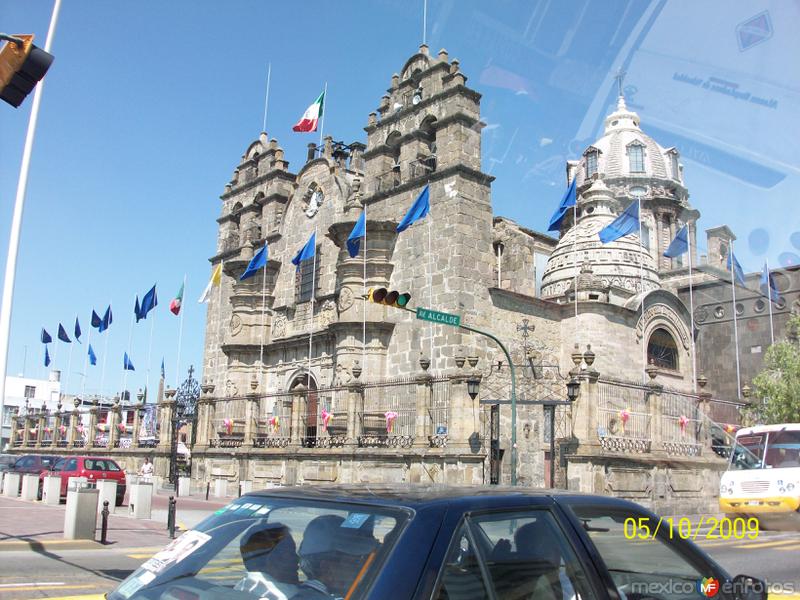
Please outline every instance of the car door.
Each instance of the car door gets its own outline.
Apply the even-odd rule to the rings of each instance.
[[[640,598],[657,598],[661,600],[707,600],[707,595],[702,590],[703,581],[715,580],[717,587],[731,578],[726,572],[694,545],[681,539],[678,531],[671,528],[668,520],[660,518],[633,503],[594,501],[579,498],[565,502],[565,508],[575,529],[584,540],[595,563],[609,586],[620,600]]]
[[[66,459],[61,471],[61,495],[66,497],[69,478],[78,476],[78,458],[69,458]]]
[[[548,506],[467,514],[453,536],[432,595],[432,600],[470,600],[480,598],[503,600],[598,600],[607,598],[601,579],[581,547],[573,541],[574,533],[560,522],[561,517]]]

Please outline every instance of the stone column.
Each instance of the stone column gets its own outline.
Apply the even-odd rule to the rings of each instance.
[[[291,410],[291,422],[290,445],[295,446],[295,447],[300,445],[301,431],[300,433],[301,409],[303,405],[306,389],[304,385],[300,384],[293,391]]]
[[[257,408],[258,404],[258,396],[255,392],[247,396],[247,400],[245,408],[245,419],[244,432],[243,447],[253,448],[254,443],[256,424],[255,422],[258,412]]]
[[[19,419],[16,415],[12,415],[11,422],[10,442],[9,443],[12,448],[15,444],[19,430]]]
[[[44,437],[44,428],[46,425],[47,414],[47,410],[43,402],[43,407],[41,412],[38,416],[37,423],[37,432],[35,444],[36,448],[40,448]]]
[[[71,415],[70,426],[68,432],[68,442],[67,447],[71,449],[75,444],[77,431],[77,427],[80,422],[80,415],[78,408],[80,405],[80,401],[77,397],[73,402],[74,408]]]
[[[579,443],[594,445],[599,444],[598,430],[599,414],[598,410],[599,402],[599,388],[598,381],[600,373],[591,368],[581,372],[578,376],[580,383],[579,395],[572,406],[573,424],[574,431]]]
[[[169,453],[171,449],[171,442],[173,433],[172,428],[172,421],[175,408],[175,401],[174,399],[176,392],[173,388],[165,391],[165,399],[159,403],[159,427],[160,431],[158,448]]]
[[[115,448],[117,440],[120,438],[117,425],[120,421],[120,407],[119,398],[115,398],[114,405],[108,414],[107,424],[109,429],[108,440],[109,448]]]
[[[414,446],[422,448],[426,448],[430,446],[430,442],[429,438],[434,432],[431,431],[431,422],[427,411],[432,404],[432,375],[426,371],[422,371],[417,376],[415,380],[416,388],[416,413]],[[451,426],[448,421],[448,428]]]
[[[95,447],[94,446],[95,439],[97,435],[98,411],[96,400],[95,403],[89,410],[90,416],[90,420],[88,428],[87,440],[86,447],[89,448]]]
[[[32,439],[30,432],[33,426],[33,421],[32,417],[27,415],[24,418],[24,425],[23,438],[22,445],[26,448]]]
[[[62,414],[62,406],[60,401],[59,401],[55,415],[53,431],[51,438],[53,447],[57,447],[59,443],[63,437],[60,430],[63,415]]]
[[[137,448],[139,444],[140,436],[140,429],[142,412],[144,409],[144,404],[140,401],[134,406],[134,416],[132,438],[132,447]]]
[[[655,382],[658,370],[655,366],[648,366],[645,370],[650,379],[647,385],[647,396],[651,421],[650,433],[651,443],[651,452],[655,449],[663,449],[663,405],[661,395],[663,386]]]
[[[361,434],[361,421],[358,416],[363,410],[363,385],[358,382],[352,382],[345,385],[347,392],[347,432],[346,436],[349,444],[356,446],[358,445],[358,439]]]
[[[199,450],[203,450],[207,448],[209,443],[209,431],[210,413],[213,408],[212,404],[214,400],[212,395],[215,388],[214,384],[205,383],[201,387],[201,396],[196,407],[198,412],[196,422],[197,431],[195,435],[195,447]]]

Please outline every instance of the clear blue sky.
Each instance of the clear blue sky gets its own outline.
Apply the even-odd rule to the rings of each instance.
[[[150,320],[155,319],[150,367],[152,388],[164,356],[169,384],[174,385],[179,321],[166,310],[185,273],[188,277],[181,370],[201,364],[206,306],[195,303],[210,274],[208,259],[215,249],[219,196],[242,154],[262,129],[267,63],[273,63],[268,133],[284,147],[293,172],[301,167],[307,143],[318,138],[291,132],[291,126],[328,81],[325,129],[339,141],[365,140],[363,128],[391,79],[422,41],[422,0],[341,2],[175,1],[110,2],[103,0],[64,0],[53,49],[56,59],[46,81],[30,177],[18,266],[8,374],[21,373],[27,346],[26,375],[44,376],[39,330],[44,325],[54,337],[60,320],[70,330],[77,314],[86,333],[90,313],[112,303],[116,320],[108,334],[105,393],[120,390],[123,352],[128,347],[137,370],[127,379],[130,390],[145,386]],[[610,1],[564,2],[429,0],[428,42],[434,54],[444,46],[469,78],[468,84],[482,94],[484,168],[497,177],[492,189],[495,212],[542,231],[564,188],[564,160],[576,158],[598,136],[603,118],[615,100],[614,71],[624,63],[629,105],[640,113],[643,128],[664,145],[680,148],[692,204],[703,213],[699,229],[727,223],[739,237],[737,253],[746,270],[758,270],[766,257],[775,265],[800,261],[800,212],[797,208],[798,168],[799,42],[790,25],[799,21],[794,3],[680,3]],[[0,105],[0,259],[3,263],[31,98],[19,110]],[[35,33],[43,47],[52,5],[51,0],[0,0],[0,32]],[[707,91],[675,78],[675,73],[721,79],[738,91],[776,102],[771,108],[718,91]],[[134,297],[158,283],[160,306],[128,336]],[[80,391],[85,345],[75,347],[68,391]],[[98,391],[101,365],[90,368],[86,391]],[[56,366],[66,371],[68,346],[60,344]],[[105,339],[91,341],[102,362]]]

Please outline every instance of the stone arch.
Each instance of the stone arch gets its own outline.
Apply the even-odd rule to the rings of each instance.
[[[422,119],[418,129],[420,133],[420,140],[422,144],[421,152],[426,155],[429,159],[435,161],[431,170],[435,170],[435,163],[437,152],[437,142],[436,138],[437,124],[437,118],[433,115],[429,114]]]

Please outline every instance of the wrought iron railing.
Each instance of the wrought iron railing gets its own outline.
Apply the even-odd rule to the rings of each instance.
[[[603,447],[608,450],[619,451],[650,452],[652,442],[651,413],[647,401],[647,387],[620,382],[598,381],[599,398],[598,415],[598,436]]]

